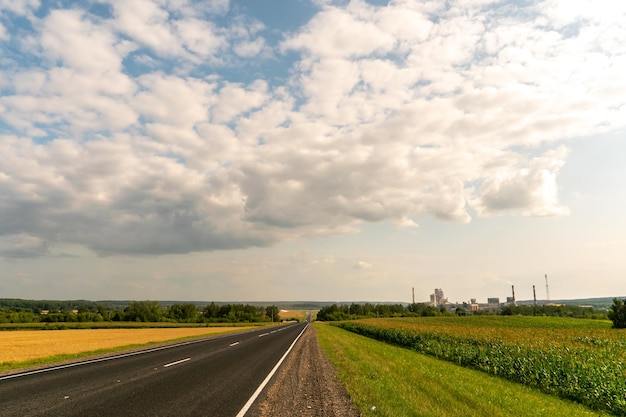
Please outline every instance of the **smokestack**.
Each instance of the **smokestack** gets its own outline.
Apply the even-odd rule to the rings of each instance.
[[[513,305],[515,306],[517,305],[516,302],[515,294],[514,285],[512,285],[512,297]]]
[[[414,287],[412,287],[412,303],[415,304],[415,296]]]
[[[546,292],[546,304],[548,304],[550,303],[550,299],[549,288],[547,274],[545,274]]]
[[[537,304],[536,294],[535,285],[533,285],[533,294],[534,302],[534,306],[538,305]]]

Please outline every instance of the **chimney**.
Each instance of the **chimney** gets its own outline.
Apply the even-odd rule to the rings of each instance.
[[[512,301],[514,306],[517,306],[516,301],[515,294],[514,285],[512,285]]]
[[[537,304],[536,294],[535,285],[533,285],[533,294],[534,302],[534,306],[538,305]]]

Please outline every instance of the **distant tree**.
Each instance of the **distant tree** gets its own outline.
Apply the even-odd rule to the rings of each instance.
[[[98,313],[102,319],[103,320],[107,321],[110,319],[110,315],[105,306],[101,305],[98,305],[97,309]]]
[[[119,310],[115,310],[111,315],[110,319],[115,322],[124,321],[125,321],[125,315],[123,311]]]
[[[162,309],[157,301],[133,301],[124,311],[126,321],[153,322],[161,321],[162,317]]]
[[[360,316],[364,315],[363,308],[360,304],[352,303],[349,308],[349,312],[351,315],[355,315]]]
[[[203,315],[207,318],[217,318],[219,313],[220,308],[219,307],[215,302],[211,302],[210,304],[205,306],[203,310]]]
[[[273,322],[278,321],[279,311],[278,307],[274,305],[270,306],[267,306],[265,310],[265,315]]]
[[[438,310],[434,307],[423,303],[413,303],[408,306],[407,309],[409,312],[422,317],[434,316],[438,314]]]
[[[197,317],[197,310],[194,304],[188,303],[190,304],[173,304],[169,309],[168,313],[168,317],[179,322],[195,322]]]
[[[374,305],[370,303],[366,303],[363,307],[363,314],[366,316],[375,316],[375,307]]]
[[[612,320],[613,324],[613,328],[626,328],[626,305],[624,301],[616,298],[614,298],[613,303],[608,313],[608,317]]]

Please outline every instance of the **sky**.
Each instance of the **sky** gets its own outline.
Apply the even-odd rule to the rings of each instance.
[[[0,0],[0,298],[125,300],[254,301],[283,300],[402,302],[425,301],[439,287],[452,302],[508,297],[514,284],[518,300],[532,299],[535,284],[538,299],[546,299],[546,273],[551,300],[626,295],[626,17],[626,2],[557,0],[431,0],[427,1],[305,0],[128,0],[78,1]]]

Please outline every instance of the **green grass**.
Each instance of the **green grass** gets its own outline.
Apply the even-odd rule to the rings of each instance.
[[[494,416],[531,416],[544,417],[609,416],[603,412],[594,411],[575,403],[555,397],[515,383],[420,354],[410,350],[393,346],[351,333],[336,327],[323,324],[316,324],[317,333],[323,350],[338,369],[338,377],[346,387],[353,401],[361,411],[363,416],[386,416],[390,417],[411,416]]]
[[[623,381],[626,374],[626,340],[623,331],[600,327],[592,320],[565,318],[527,317],[494,317],[487,318],[446,317],[444,321],[439,318],[387,319],[368,319],[334,323],[339,327],[367,337],[398,346],[412,349],[420,353],[478,370],[541,390],[546,393],[575,401],[596,410],[603,410],[619,416],[626,415],[626,386]]]

